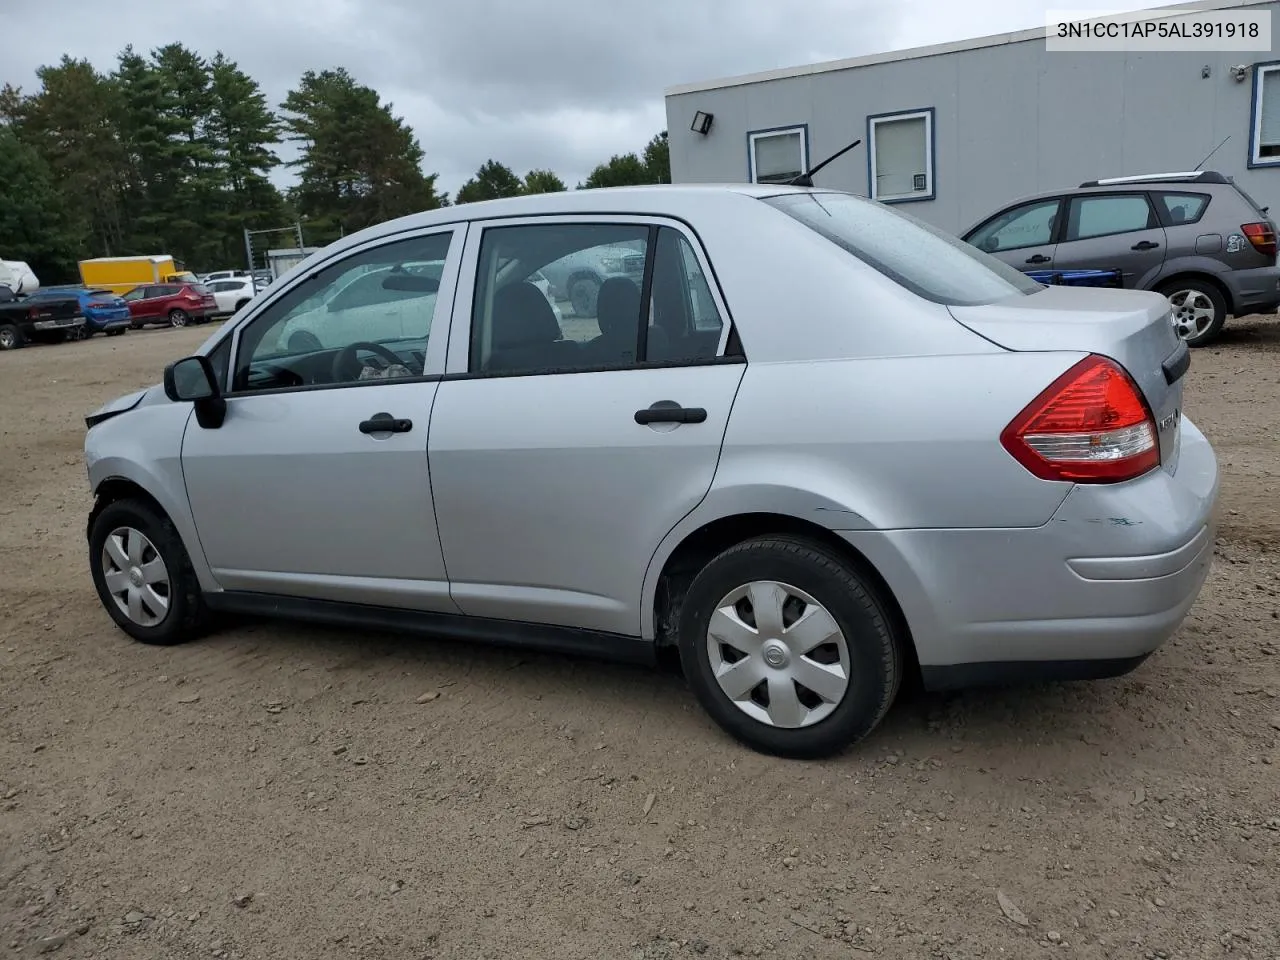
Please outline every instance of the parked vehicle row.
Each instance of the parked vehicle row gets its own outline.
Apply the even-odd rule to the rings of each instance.
[[[1277,265],[1277,229],[1266,208],[1258,204],[1229,177],[1212,170],[1103,179],[1085,182],[1073,190],[1053,191],[1024,198],[988,216],[963,234],[963,239],[1021,271],[1117,270],[1125,288],[1159,291],[1170,300],[1175,331],[1191,346],[1204,346],[1219,337],[1228,316],[1275,311],[1280,302],[1280,269]]]
[[[1202,587],[1213,552],[1218,463],[1206,438],[1181,411],[1190,350],[1173,332],[1169,301],[1148,292],[1041,284],[976,248],[885,205],[834,191],[774,185],[618,188],[528,196],[447,207],[367,228],[315,253],[150,387],[109,403],[88,417],[84,452],[94,502],[87,527],[91,576],[107,615],[137,641],[170,645],[198,637],[218,612],[285,617],[652,660],[661,646],[675,649],[698,701],[727,732],[759,750],[804,758],[835,752],[877,727],[909,670],[933,690],[1009,681],[1109,677],[1134,669],[1178,628]],[[613,258],[620,247],[638,259],[638,282],[624,264],[596,290],[595,322],[561,323],[541,283],[558,285],[581,263]]]

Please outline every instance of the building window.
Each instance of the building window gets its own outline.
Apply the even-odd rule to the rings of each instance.
[[[808,168],[807,126],[801,125],[794,127],[755,131],[748,134],[750,183],[785,183],[805,173]]]
[[[887,202],[935,199],[934,178],[933,107],[920,110],[868,117],[869,195],[872,199]]]
[[[1280,63],[1255,64],[1252,115],[1251,143],[1249,166],[1280,165]]]

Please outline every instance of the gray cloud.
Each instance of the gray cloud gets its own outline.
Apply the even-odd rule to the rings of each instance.
[[[444,189],[454,191],[488,157],[505,162],[521,174],[532,168],[552,168],[571,186],[611,154],[638,149],[665,124],[661,90],[674,84],[1037,26],[1055,0],[897,0],[889,5],[877,0],[650,0],[642,5],[609,0],[480,0],[427,4],[417,0],[215,0],[185,11],[161,0],[120,0],[113,4],[89,4],[81,0],[8,0],[5,22],[23,25],[22,42],[11,45],[0,72],[0,81],[34,88],[36,68],[67,53],[111,70],[116,53],[130,42],[141,52],[177,40],[208,56],[220,49],[261,82],[270,100],[277,105],[304,70],[343,66],[382,95],[413,126]],[[1114,10],[1157,5],[1139,0],[1117,6],[1082,0],[1069,6]]]

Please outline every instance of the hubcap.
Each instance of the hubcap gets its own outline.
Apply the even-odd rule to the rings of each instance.
[[[175,312],[170,317],[172,325],[178,327],[185,326],[186,322],[186,315],[180,312]]]
[[[102,551],[101,560],[102,570],[107,590],[121,612],[137,625],[152,627],[163,621],[169,610],[171,594],[169,577],[165,563],[151,541],[139,531],[130,527],[121,527],[112,531],[107,538]]]
[[[1181,339],[1189,339],[1200,336],[1208,330],[1215,317],[1214,304],[1204,292],[1197,290],[1181,290],[1169,295],[1168,299],[1171,305],[1171,320],[1175,330]]]
[[[831,614],[814,598],[792,586],[774,581],[754,581],[727,594],[717,605],[708,628],[707,649],[710,664],[721,690],[740,710],[761,723],[778,728],[805,728],[828,717],[849,691],[850,658],[847,640]]]
[[[13,331],[5,329],[7,330],[0,331],[0,347],[7,349],[12,348],[16,341]]]

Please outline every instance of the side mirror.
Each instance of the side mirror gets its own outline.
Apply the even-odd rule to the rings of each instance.
[[[225,417],[226,403],[220,394],[215,373],[208,358],[204,356],[191,356],[169,364],[164,370],[164,389],[167,397],[174,402],[193,402],[198,423],[202,428],[213,429],[220,427]]]

